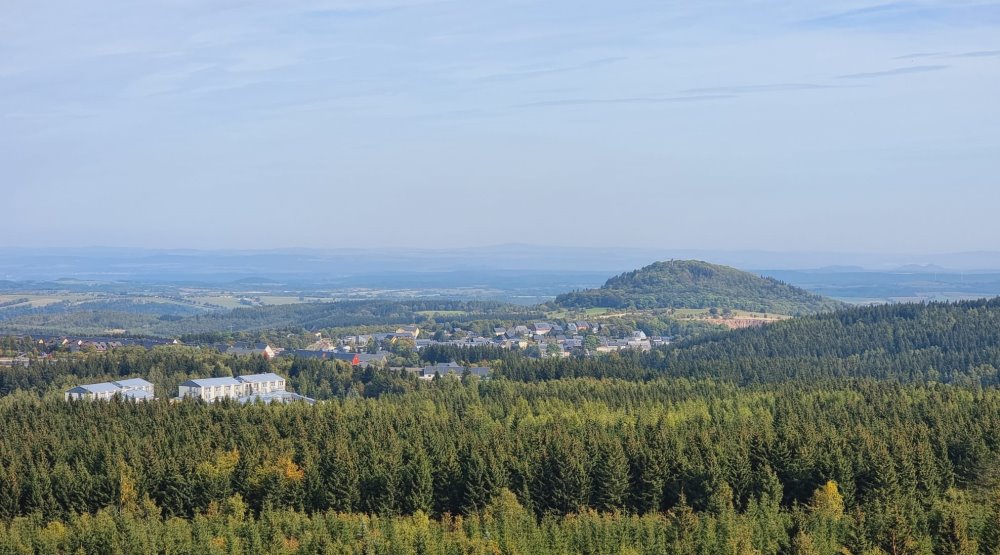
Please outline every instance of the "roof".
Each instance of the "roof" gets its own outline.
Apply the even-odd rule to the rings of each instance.
[[[119,380],[111,383],[123,388],[140,388],[151,387],[154,385],[148,381],[141,378],[133,378],[129,379]]]
[[[93,394],[101,393],[116,392],[120,390],[120,387],[112,383],[105,382],[101,383],[80,385],[69,390],[70,393],[95,393]]]
[[[274,381],[283,381],[286,379],[274,373],[263,373],[261,374],[239,376],[235,379],[245,383],[254,383]]]
[[[182,386],[209,387],[225,385],[239,385],[243,383],[232,377],[221,377],[217,378],[205,378],[188,380],[180,384]]]

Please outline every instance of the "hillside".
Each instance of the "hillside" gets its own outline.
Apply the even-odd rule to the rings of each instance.
[[[286,304],[242,308],[188,315],[175,305],[124,302],[112,303],[81,303],[73,306],[67,303],[19,312],[8,318],[0,310],[0,333],[61,334],[99,334],[110,328],[124,328],[133,333],[153,336],[170,337],[200,333],[286,329],[290,328],[315,329],[349,326],[383,325],[421,321],[423,311],[452,311],[460,313],[448,317],[453,321],[468,321],[484,318],[532,319],[543,316],[536,308],[490,301],[417,300],[410,301],[367,300]],[[162,311],[166,307],[173,312],[151,313],[153,306]]]
[[[666,308],[717,308],[796,315],[828,311],[841,307],[842,303],[820,296],[771,278],[763,277],[729,267],[691,260],[674,260],[654,263],[641,269],[625,273],[608,280],[602,287],[559,295],[554,302],[562,308],[628,308],[643,309]]]
[[[941,383],[987,387],[1000,386],[1000,344],[996,341],[1000,323],[1000,298],[950,303],[902,304],[851,307],[843,310],[784,320],[767,326],[701,335],[647,353],[625,352],[602,358],[525,361],[512,352],[497,372],[511,379],[528,381],[586,377],[649,380],[664,377],[690,379],[711,379],[747,385],[796,381],[818,383],[833,380],[875,380],[902,383]]]
[[[792,379],[862,378],[902,382],[939,382],[996,386],[1000,381],[1000,346],[997,342],[997,331],[1000,327],[1000,297],[996,299],[951,303],[904,304],[855,307],[840,311],[792,319],[761,328],[706,336],[676,344],[661,367],[670,375],[689,377],[713,377],[746,383],[777,382]]]

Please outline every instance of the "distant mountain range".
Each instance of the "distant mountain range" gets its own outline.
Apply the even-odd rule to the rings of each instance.
[[[763,277],[729,267],[692,260],[675,260],[654,263],[641,269],[621,274],[608,280],[602,287],[559,295],[554,301],[556,305],[566,308],[627,308],[644,309],[667,308],[709,308],[732,309],[793,315],[815,313],[843,307],[842,303],[809,292],[769,277]]]
[[[651,260],[697,259],[744,269],[765,270],[804,270],[816,268],[837,271],[935,271],[950,272],[1000,269],[1000,252],[978,252],[924,255],[854,253],[819,253],[674,249],[562,247],[512,244],[458,249],[328,249],[228,250],[97,248],[0,248],[0,280],[37,280],[48,281],[64,278],[106,281],[199,281],[222,282],[249,278],[312,283],[348,277],[388,273],[527,271],[538,272],[620,272],[641,266]]]

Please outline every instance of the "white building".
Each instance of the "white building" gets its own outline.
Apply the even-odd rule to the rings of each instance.
[[[179,385],[178,389],[180,398],[191,397],[201,398],[206,401],[211,402],[218,399],[227,398],[237,399],[244,396],[245,388],[245,384],[235,378],[229,377],[222,377],[218,378],[208,378],[187,380]]]
[[[65,400],[110,400],[117,394],[128,400],[147,400],[154,399],[154,384],[140,378],[133,378],[116,381],[76,386],[65,393]]]
[[[226,398],[235,399],[272,394],[286,391],[286,379],[274,373],[265,373],[244,376],[196,379],[188,380],[179,385],[178,392],[180,398],[191,397],[200,398],[208,402]]]
[[[265,394],[286,390],[286,382],[284,378],[274,373],[257,374],[242,376],[235,378],[246,385],[244,395]]]

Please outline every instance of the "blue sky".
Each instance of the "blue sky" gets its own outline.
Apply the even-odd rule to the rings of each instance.
[[[31,2],[0,0],[0,186],[8,208],[0,219],[0,246],[120,246],[232,248],[425,246],[450,247],[513,243],[671,248],[923,252],[1000,249],[1000,45],[1000,2],[619,1],[249,0],[112,0]]]

